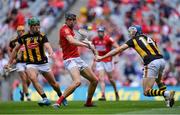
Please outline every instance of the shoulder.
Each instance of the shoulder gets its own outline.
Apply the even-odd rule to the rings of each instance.
[[[27,35],[29,35],[29,32],[24,32],[22,36]]]
[[[29,36],[29,32],[25,32],[22,34],[23,35],[18,38],[25,38]]]
[[[142,38],[147,38],[148,36],[144,34],[142,34],[138,36],[135,38],[139,38],[144,37]]]
[[[127,40],[125,44],[127,44],[129,46],[133,46],[133,39],[137,39],[136,38],[132,38],[128,40],[128,42]]]
[[[111,40],[112,39],[109,35],[105,35],[104,38],[106,40]]]
[[[106,35],[105,38],[106,41],[110,42],[114,42],[114,39],[108,35]]]
[[[47,35],[43,32],[40,32],[40,35],[43,37]]]
[[[60,29],[60,31],[61,31],[69,28],[64,24]]]
[[[95,40],[98,40],[98,36],[96,36],[92,38],[93,42]]]
[[[15,42],[19,39],[17,38],[19,37],[15,36],[9,41],[11,42]]]

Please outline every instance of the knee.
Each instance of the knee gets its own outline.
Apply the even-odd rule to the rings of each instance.
[[[26,83],[26,78],[23,76],[21,76],[21,79],[23,83]]]
[[[98,83],[98,79],[96,77],[95,79],[90,82],[94,85],[97,85]]]
[[[34,77],[30,77],[30,80],[33,82],[37,82],[37,79]]]
[[[109,78],[109,81],[112,82],[114,81],[113,78]]]
[[[79,81],[74,81],[75,87],[79,87],[81,84],[81,82]]]
[[[100,82],[104,82],[104,78],[103,77],[99,77],[99,79],[96,79]]]
[[[56,82],[52,82],[50,83],[52,87],[59,87],[59,84]]]

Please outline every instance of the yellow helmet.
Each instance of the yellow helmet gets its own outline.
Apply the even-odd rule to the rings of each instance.
[[[17,31],[25,30],[25,27],[21,25],[17,27]]]

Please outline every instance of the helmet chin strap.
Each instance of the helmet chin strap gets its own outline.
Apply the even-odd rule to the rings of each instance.
[[[139,36],[141,34],[137,32],[136,31],[135,36]]]

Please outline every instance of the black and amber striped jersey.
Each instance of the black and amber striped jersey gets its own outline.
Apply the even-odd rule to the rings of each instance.
[[[16,62],[25,63],[27,60],[27,55],[24,45],[22,45],[19,50],[16,57]],[[16,39],[11,40],[9,44],[10,50],[13,50],[16,45],[18,42],[18,37],[14,38]]]
[[[48,42],[48,40],[45,34],[41,33],[31,34],[28,32],[27,34],[26,32],[23,36],[18,39],[18,43],[24,45],[27,53],[27,62],[25,63],[30,64],[43,64],[48,62],[48,59],[46,55],[45,56],[44,43]]]
[[[147,36],[142,34],[142,35],[137,36],[127,41],[126,44],[130,47],[134,48],[137,52],[142,58],[144,62],[144,65],[146,65],[150,63],[152,61],[156,59],[158,59],[163,58],[163,57],[160,52],[157,45],[153,39],[151,39],[151,38]]]

